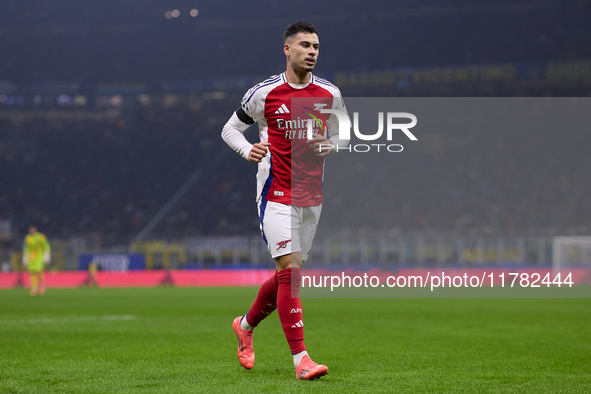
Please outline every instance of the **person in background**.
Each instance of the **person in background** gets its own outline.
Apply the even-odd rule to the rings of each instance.
[[[98,269],[97,264],[93,259],[89,264],[88,268],[88,272],[89,276],[86,282],[87,287],[98,287],[98,285],[96,281],[96,274]]]
[[[39,295],[43,295],[45,291],[44,268],[46,264],[49,264],[51,257],[51,247],[45,235],[39,232],[35,226],[30,226],[24,240],[23,255],[23,265],[28,269],[30,276],[30,283],[31,287],[30,292],[31,296]]]

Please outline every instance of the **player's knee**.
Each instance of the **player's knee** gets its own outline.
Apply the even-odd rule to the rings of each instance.
[[[279,271],[290,268],[302,268],[302,264],[301,253],[297,252],[296,253],[292,253],[275,258],[277,269]]]

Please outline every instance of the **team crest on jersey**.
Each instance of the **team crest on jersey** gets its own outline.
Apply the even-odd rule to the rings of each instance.
[[[314,108],[306,107],[302,108],[311,112],[303,112],[315,121],[317,127],[321,130],[328,130],[328,126],[326,120],[322,115],[322,109],[328,104],[324,103],[314,103]],[[307,137],[310,138],[310,136]]]
[[[282,249],[286,248],[289,242],[291,242],[291,238],[290,240],[282,241],[279,242],[275,245],[277,245],[277,249],[276,250]]]

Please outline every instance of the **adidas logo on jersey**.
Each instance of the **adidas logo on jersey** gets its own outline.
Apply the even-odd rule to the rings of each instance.
[[[301,320],[296,323],[296,324],[291,326],[291,328],[300,328],[304,326],[303,321]]]
[[[279,110],[275,111],[275,114],[279,114],[290,113],[290,112],[284,102],[278,109]]]

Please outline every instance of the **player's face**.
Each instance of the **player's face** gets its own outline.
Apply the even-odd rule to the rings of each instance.
[[[289,38],[285,44],[284,49],[288,62],[295,72],[309,72],[313,71],[316,64],[319,52],[319,41],[317,35],[313,33],[300,32],[293,37]]]

